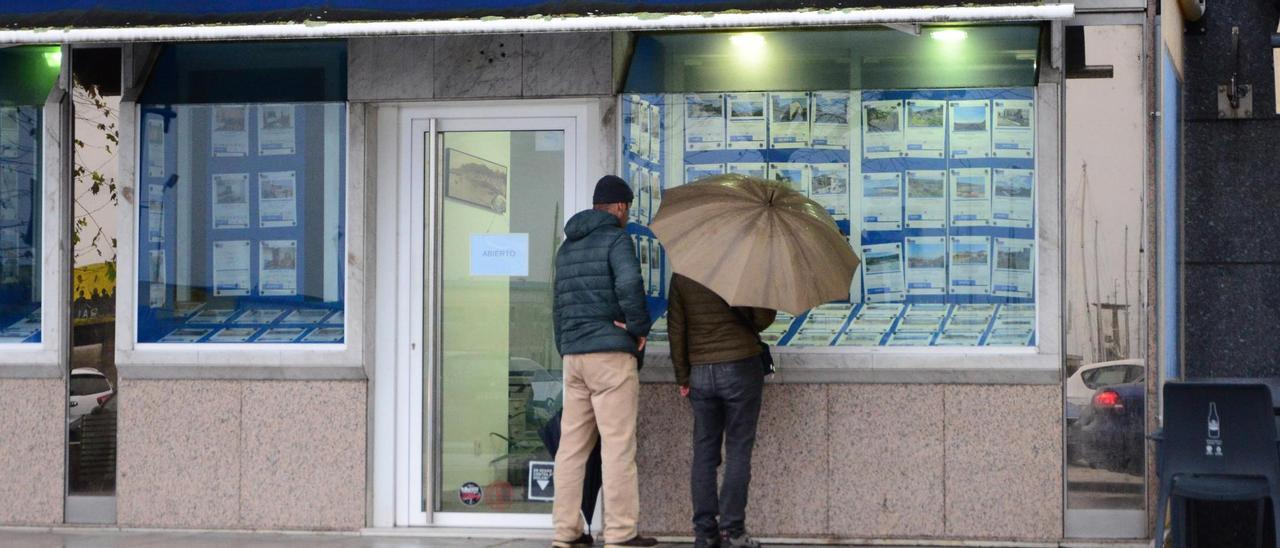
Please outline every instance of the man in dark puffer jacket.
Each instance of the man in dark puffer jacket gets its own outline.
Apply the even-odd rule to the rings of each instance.
[[[585,465],[598,435],[602,446],[605,536],[605,546],[656,546],[656,539],[638,536],[639,494],[635,457],[639,386],[637,353],[642,351],[651,324],[634,244],[624,229],[633,195],[626,182],[615,176],[605,176],[597,183],[593,197],[593,209],[576,213],[565,226],[566,239],[555,258],[554,306],[555,340],[563,359],[564,391],[560,445],[555,457],[556,492],[553,508],[556,548],[583,548],[591,546],[592,538],[582,530],[580,511]]]

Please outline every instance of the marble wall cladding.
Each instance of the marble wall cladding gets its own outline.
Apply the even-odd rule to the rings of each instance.
[[[434,79],[435,98],[512,98],[521,96],[522,81],[521,76],[522,71],[523,35],[459,35],[438,37],[435,42]]]
[[[0,525],[48,525],[61,523],[63,519],[64,459],[65,453],[63,428],[66,414],[65,380],[60,379],[0,379]]]
[[[523,96],[530,97],[591,95],[612,94],[612,33],[549,33],[525,35],[523,42]]]
[[[834,385],[830,386],[830,484],[840,487],[831,489],[828,507],[831,530],[843,536],[861,537],[934,536],[944,534],[944,450],[943,388],[939,385]]]
[[[365,477],[365,384],[361,382],[289,382],[261,381],[244,384],[241,464],[240,517],[242,525],[251,528],[284,529],[358,529],[364,525]]]
[[[429,36],[358,38],[348,41],[348,93],[351,101],[409,101],[439,99],[485,99],[530,97],[609,96],[613,95],[613,33],[559,33],[512,35]]]
[[[434,98],[434,72],[435,36],[411,36],[409,37],[361,38],[350,39],[348,43],[348,96],[351,101],[406,100],[423,100]]]
[[[828,468],[828,444],[830,432],[828,425],[828,390],[826,385],[794,384],[771,384],[766,386],[753,460],[753,472],[747,518],[747,529],[775,536],[822,536],[829,532],[826,511],[832,485]]]
[[[753,460],[752,481],[747,517],[748,529],[774,536],[812,536],[827,534],[825,505],[828,491],[827,456],[827,393],[824,385],[767,385]],[[691,510],[689,479],[692,456],[692,415],[688,402],[679,396],[675,386],[667,384],[642,384],[638,460],[641,482],[641,530],[652,533],[691,534]]]
[[[123,527],[236,528],[239,524],[241,385],[234,381],[191,381],[179,380],[147,381],[123,379],[120,383],[117,462],[117,521]]]
[[[639,403],[637,464],[640,481],[641,514],[640,529],[645,534],[666,533],[686,535],[691,534],[690,470],[692,458],[692,414],[688,401],[678,395],[677,386],[670,384],[642,384]]]
[[[945,463],[946,535],[960,537],[1036,539],[1056,539],[1062,536],[1062,507],[1061,386],[945,386],[944,402],[946,426]]]
[[[1061,538],[1061,390],[1059,386],[900,384],[770,384],[766,390],[754,459],[748,526],[758,536],[856,538],[995,538],[1025,540]],[[691,412],[672,384],[643,384],[641,398],[638,456],[641,482],[643,532],[689,535],[690,510],[688,483],[692,428]]]
[[[358,529],[365,524],[365,382],[352,381],[294,381],[124,380],[121,387],[117,506],[119,524],[124,527],[318,529]]]

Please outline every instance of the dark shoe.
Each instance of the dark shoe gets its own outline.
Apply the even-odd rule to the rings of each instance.
[[[632,539],[618,543],[607,543],[611,546],[624,546],[647,547],[657,546],[658,542],[657,539],[649,537],[645,537],[638,535]]]
[[[588,548],[592,546],[594,542],[593,538],[589,533],[584,533],[573,541],[553,541],[552,546],[554,548]]]
[[[760,548],[761,544],[745,532],[743,532],[735,536],[727,531],[722,531],[720,541],[721,548]]]
[[[721,540],[718,535],[713,537],[696,537],[694,543],[694,548],[721,548]]]

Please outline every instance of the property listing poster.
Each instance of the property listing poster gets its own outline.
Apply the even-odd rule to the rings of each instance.
[[[267,296],[297,295],[297,240],[264,240],[259,242],[259,294]]]
[[[942,170],[906,170],[905,223],[907,228],[923,229],[927,228],[938,229],[945,228],[947,223],[947,170]]]
[[[296,153],[295,105],[263,105],[258,108],[258,154],[262,156],[291,155]]]
[[[214,241],[212,262],[213,266],[213,283],[215,296],[242,296],[249,295],[251,287],[250,257],[251,253],[250,241],[245,240]]]
[[[901,157],[903,149],[903,119],[902,100],[877,100],[862,102],[863,156],[868,159]]]
[[[906,257],[906,283],[907,293],[911,295],[941,295],[946,293],[947,279],[947,246],[946,237],[940,236],[931,237],[905,237]]]
[[[991,137],[990,128],[990,102],[985,100],[950,101],[950,126],[949,139],[951,152],[950,157],[954,159],[969,159],[986,158],[990,156]]]
[[[148,225],[148,241],[152,243],[158,243],[163,242],[164,238],[165,206],[163,198],[164,194],[164,185],[158,184],[148,184],[148,192],[146,205]]]
[[[724,94],[691,94],[685,96],[685,122],[684,126],[685,142],[685,151],[719,150],[725,148],[725,139],[726,123],[724,111]]]
[[[761,179],[767,178],[768,174],[768,166],[764,163],[759,163],[752,162],[748,163],[733,163],[727,164],[727,172]]]
[[[244,105],[214,105],[212,109],[212,127],[211,144],[213,157],[243,157],[248,155],[248,107]]]
[[[993,100],[994,124],[992,136],[993,156],[1001,158],[1032,158],[1034,153],[1034,115],[1033,102],[1029,100]]]
[[[732,93],[726,95],[726,102],[728,106],[728,119],[726,125],[726,131],[728,138],[727,146],[731,149],[766,149],[767,141],[766,102],[768,94],[762,93]]]
[[[717,175],[722,175],[725,171],[725,164],[693,164],[685,166],[685,175],[684,180],[685,184],[692,183],[705,178]],[[642,181],[642,178],[637,178],[632,181]]]
[[[850,93],[846,91],[825,91],[812,93],[812,111],[813,117],[811,133],[811,139],[812,147],[816,149],[849,149],[850,126],[848,120],[850,104]]]
[[[808,147],[810,139],[810,132],[809,113],[810,101],[808,92],[775,92],[770,94],[770,122],[768,130],[770,146],[775,149],[796,148]]]
[[[650,104],[647,108],[649,116],[649,136],[650,140],[649,151],[649,157],[654,163],[662,161],[664,128],[662,121],[662,111],[658,105]]]
[[[629,108],[628,122],[626,125],[626,151],[640,156],[640,144],[642,136],[640,116],[643,112],[643,107],[644,103],[638,99],[633,99],[629,95],[627,101]],[[647,121],[645,121],[643,126],[647,127]]]
[[[248,228],[250,213],[248,191],[248,173],[231,173],[229,174],[212,174],[212,202],[213,206],[212,217],[213,229],[231,229]]]
[[[849,164],[843,163],[832,163],[828,164],[815,164],[811,165],[809,192],[810,199],[822,206],[837,222],[849,220]]]
[[[146,165],[147,177],[163,177],[165,172],[165,142],[164,119],[158,115],[148,114],[146,118],[146,138],[145,143],[147,160]]]
[[[1033,240],[1002,238],[993,238],[995,260],[992,276],[992,294],[998,296],[1029,298],[1033,296],[1034,273],[1034,254],[1035,246]]]
[[[149,306],[153,308],[163,307],[166,303],[167,287],[167,274],[166,255],[164,250],[154,250],[149,250]]]
[[[902,197],[901,193],[902,183],[901,173],[864,173],[862,177],[862,225],[865,230],[899,230],[902,226]]]
[[[957,227],[972,226],[988,226],[991,215],[990,182],[991,172],[990,168],[962,168],[950,170],[951,189],[950,196],[950,224]]]
[[[950,241],[949,293],[954,294],[981,295],[990,293],[991,285],[991,265],[990,238],[986,236],[951,236]]]
[[[945,153],[946,135],[945,112],[947,102],[939,100],[906,100],[906,127],[904,139],[905,143],[904,155],[908,157],[923,158],[943,158]]]
[[[297,226],[296,171],[283,171],[281,172],[260,172],[258,176],[259,200],[258,204],[259,218],[259,226],[264,228],[285,227]]]
[[[1034,203],[1033,198],[1034,170],[996,168],[992,170],[993,187],[992,200],[992,222],[993,226],[1028,228],[1033,226]]]
[[[808,195],[808,174],[807,164],[799,163],[775,163],[769,165],[769,179],[775,182],[786,185],[798,192],[803,194]]]
[[[862,265],[865,296],[865,302],[897,302],[902,300],[905,294],[901,243],[863,245],[863,260]]]

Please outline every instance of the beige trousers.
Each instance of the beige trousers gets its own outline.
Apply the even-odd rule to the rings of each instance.
[[[564,398],[560,442],[555,464],[555,494],[553,513],[556,540],[571,541],[582,535],[581,502],[586,463],[597,438],[597,430],[602,443],[604,538],[606,545],[628,541],[636,536],[639,511],[639,498],[636,459],[636,437],[639,384],[636,358],[627,352],[572,355],[564,357]]]

